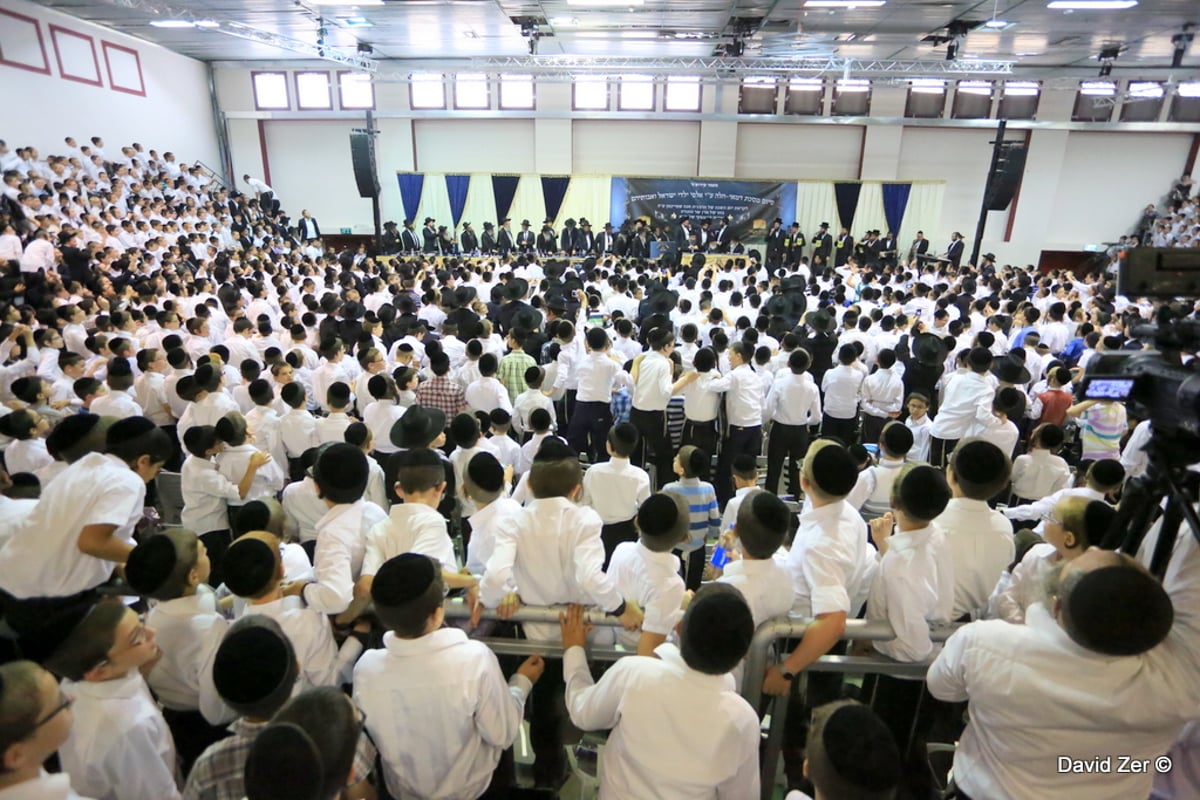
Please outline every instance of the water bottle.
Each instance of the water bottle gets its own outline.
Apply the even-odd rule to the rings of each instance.
[[[725,547],[718,545],[713,548],[711,562],[714,567],[722,569],[726,566],[729,561],[729,557]]]

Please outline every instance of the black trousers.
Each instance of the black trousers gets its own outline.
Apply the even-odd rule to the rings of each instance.
[[[692,445],[699,448],[710,456],[715,454],[718,442],[718,436],[716,428],[716,419],[702,422],[686,419],[682,436],[682,446]]]
[[[606,445],[608,431],[614,426],[610,403],[597,401],[576,402],[567,429],[567,439],[570,445],[578,451],[588,453],[590,464],[608,460]]]
[[[605,554],[604,559],[604,570],[608,568],[612,555],[618,545],[624,542],[637,541],[638,533],[633,519],[624,521],[606,524],[602,526],[601,536]]]
[[[883,428],[890,420],[889,418],[879,417],[864,413],[861,420],[861,435],[863,444],[877,444]]]
[[[562,659],[549,657],[545,662],[544,673],[533,687],[527,703],[530,725],[530,744],[535,756],[533,771],[536,786],[557,789],[566,773],[567,765],[564,744],[574,737],[565,702],[565,690]]]
[[[707,556],[706,547],[701,547],[687,554],[680,551],[674,552],[682,561],[681,565],[686,588],[693,591],[699,590],[702,582]]]
[[[766,489],[773,493],[777,493],[785,462],[787,467],[788,481],[787,493],[798,496],[800,488],[799,465],[806,453],[809,443],[809,433],[807,425],[786,425],[775,421],[771,426],[767,447],[767,460]]]
[[[232,535],[229,529],[205,532],[198,537],[204,544],[211,562],[210,585],[219,586],[223,583],[223,559],[232,542]]]
[[[718,461],[717,480],[715,487],[718,500],[722,507],[734,495],[735,491],[732,480],[732,462],[737,456],[745,454],[758,457],[762,450],[762,426],[741,427],[731,425],[722,446]]]
[[[827,414],[823,414],[821,428],[821,435],[827,437],[835,437],[848,446],[857,440],[857,418],[842,419],[833,417]]]
[[[958,443],[958,439],[947,440],[932,436],[930,438],[930,463],[932,466],[944,468],[947,464],[953,451]]]
[[[842,674],[831,672],[807,672],[807,696],[801,697],[798,690],[799,678],[792,682],[792,689],[787,699],[788,709],[783,737],[783,759],[789,787],[794,789],[803,779],[803,767],[808,731],[812,710],[820,706],[841,698],[843,679]],[[829,651],[828,655],[846,655],[847,641],[839,641]],[[780,651],[790,653],[799,644],[799,640],[787,641],[787,649]]]
[[[637,429],[641,437],[641,446],[634,451],[632,462],[638,466],[644,466],[647,462],[649,451],[653,451],[653,464],[655,469],[654,484],[657,489],[672,480],[674,475],[673,470],[674,454],[667,433],[665,411],[649,411],[632,408],[630,421]]]
[[[208,746],[228,737],[230,733],[226,727],[210,725],[199,711],[182,711],[164,708],[162,714],[171,732],[181,764],[182,775],[186,778],[195,762]]]

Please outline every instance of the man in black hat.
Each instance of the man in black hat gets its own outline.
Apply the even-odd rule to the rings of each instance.
[[[517,250],[523,253],[532,253],[537,241],[533,234],[533,231],[529,230],[529,220],[523,219],[521,222],[521,231],[517,235]]]
[[[830,223],[822,222],[819,227],[817,234],[815,234],[812,241],[814,266],[816,266],[818,256],[822,266],[827,265],[832,253],[833,240],[828,231]]]
[[[401,237],[397,230],[397,224],[393,221],[389,221],[384,223],[384,232],[381,238],[381,253],[384,255],[394,255],[402,251]]]
[[[924,236],[923,231],[918,231],[914,240],[909,249],[909,259],[910,263],[923,261],[928,252],[929,242]]]
[[[948,246],[945,257],[956,270],[960,265],[964,254],[965,244],[961,233],[955,231],[952,235],[950,244]]]
[[[680,224],[674,239],[677,252],[681,253],[693,251],[695,239],[690,219],[688,216],[683,216],[680,220]]]
[[[709,243],[709,251],[716,253],[725,253],[729,251],[730,239],[730,232],[726,218],[722,218],[718,223],[717,227],[712,232]]]
[[[804,235],[800,230],[800,226],[798,222],[792,222],[790,229],[784,239],[784,264],[790,268],[794,267],[800,262],[806,242]]]
[[[574,218],[570,218],[565,221],[563,230],[561,234],[561,239],[560,248],[567,256],[574,256],[578,248],[578,243],[577,239],[579,231],[578,230]]]
[[[613,252],[616,244],[616,237],[613,232],[613,226],[610,221],[604,225],[603,231],[596,236],[595,243],[593,250],[599,256]]]
[[[558,237],[553,229],[552,220],[544,219],[541,231],[537,234],[536,245],[537,251],[543,255],[553,254],[559,249],[558,244]]]
[[[848,260],[854,254],[854,238],[851,236],[848,228],[843,226],[834,246],[833,266],[838,267],[844,266]]]
[[[886,267],[893,267],[896,265],[898,253],[898,244],[896,236],[894,232],[889,230],[886,235],[880,241],[879,254],[881,264]]]
[[[426,254],[437,254],[439,250],[438,233],[435,225],[436,219],[427,216],[424,220],[424,226],[421,232],[423,240],[422,252]]]
[[[488,255],[494,252],[497,247],[494,229],[494,224],[486,221],[483,225],[483,233],[480,242],[480,253],[484,255]]]
[[[460,241],[461,253],[464,255],[471,255],[479,252],[479,240],[472,227],[470,222],[462,222],[463,231],[460,235]]]
[[[699,228],[696,231],[696,250],[703,253],[708,251],[711,238],[710,225],[711,227],[711,220],[705,219],[701,221]]]
[[[581,217],[579,221],[579,228],[576,235],[576,255],[584,255],[592,253],[594,251],[596,239],[594,234],[591,229],[591,223],[585,218]]]
[[[511,227],[511,219],[506,217],[500,221],[500,228],[497,233],[496,246],[498,252],[501,257],[505,257],[516,249],[515,239]]]
[[[766,235],[766,265],[770,270],[779,267],[782,262],[785,246],[785,236],[782,226],[782,218],[776,218],[772,223],[771,227]]]

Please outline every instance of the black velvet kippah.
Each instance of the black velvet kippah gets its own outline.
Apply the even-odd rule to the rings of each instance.
[[[243,538],[236,541],[229,547],[222,562],[225,586],[238,597],[252,597],[260,593],[274,577],[276,572],[277,555],[268,544],[258,539]]]
[[[422,595],[437,578],[439,567],[435,561],[427,556],[415,553],[404,553],[389,560],[382,565],[375,576],[371,591],[372,598],[376,604],[387,607],[397,607]]]
[[[812,471],[813,481],[822,492],[833,497],[844,497],[854,488],[858,477],[858,471],[850,454],[843,448],[835,444],[820,448],[812,457]]]
[[[680,516],[680,509],[675,499],[665,493],[659,492],[652,495],[643,502],[638,511],[636,520],[638,529],[649,535],[656,535],[669,530],[678,524]]]
[[[125,569],[126,582],[139,594],[145,596],[152,595],[169,579],[176,567],[178,555],[174,542],[166,534],[151,537],[134,548],[129,554]]]
[[[919,520],[933,520],[942,513],[953,495],[942,471],[927,465],[920,465],[912,468],[900,477],[899,496],[901,504],[911,516]]]
[[[845,783],[875,792],[885,791],[897,785],[901,774],[900,754],[892,734],[875,713],[865,706],[855,703],[850,703],[834,710],[826,719],[821,731],[821,743],[830,766]]]
[[[481,489],[487,492],[494,492],[502,490],[504,485],[504,469],[494,455],[489,452],[479,452],[472,457],[467,467],[467,474],[471,481]]]
[[[267,620],[271,618],[252,615],[244,618],[242,625],[226,634],[218,649],[214,660],[212,676],[215,688],[223,699],[236,704],[254,704],[273,694],[290,675],[294,681],[293,669],[295,655],[288,640],[264,624],[253,624],[260,619]]]
[[[1150,574],[1131,566],[1112,566],[1094,570],[1084,575],[1063,600],[1069,623],[1066,627],[1071,638],[1081,646],[1104,655],[1117,656],[1137,655],[1148,651],[1163,641],[1170,631],[1173,621],[1173,605],[1165,590]]]

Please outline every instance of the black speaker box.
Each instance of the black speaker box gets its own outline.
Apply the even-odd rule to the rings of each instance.
[[[374,137],[364,132],[351,132],[350,139],[352,160],[355,179],[360,197],[369,198],[379,196],[380,190],[376,170],[374,146]]]
[[[1026,160],[1027,150],[1023,145],[1005,148],[994,172],[990,177],[984,194],[987,210],[1000,211],[1007,209],[1017,191],[1022,178]]]

